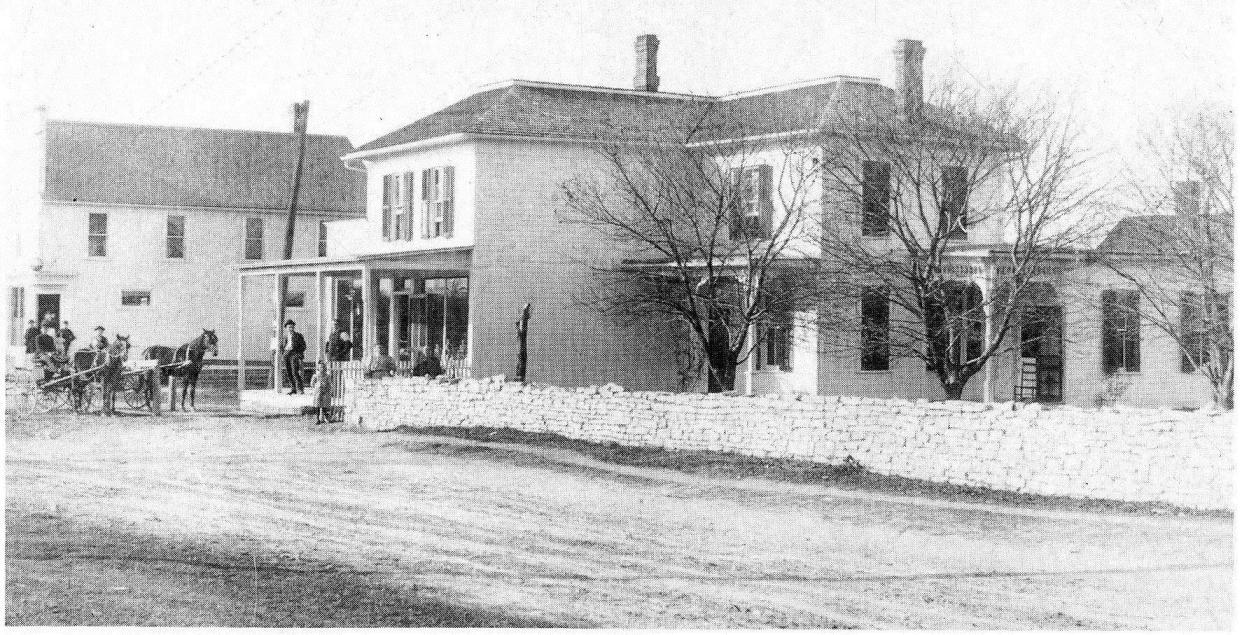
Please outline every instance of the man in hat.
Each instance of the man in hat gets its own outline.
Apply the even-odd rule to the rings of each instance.
[[[72,345],[76,338],[76,336],[70,328],[68,321],[66,319],[63,323],[60,333],[61,339],[63,340],[65,353],[68,353],[72,351]]]
[[[100,351],[107,349],[109,343],[108,339],[104,336],[105,330],[101,325],[94,328],[94,336],[90,347],[95,350]]]
[[[283,357],[285,377],[290,387],[289,395],[303,392],[302,363],[306,348],[304,337],[295,330],[295,321],[287,320],[284,325],[284,335],[280,343],[280,350]]]
[[[25,332],[24,336],[25,344],[25,350],[31,364],[33,364],[36,354],[36,339],[40,334],[40,330],[37,325],[35,319],[28,320],[28,327]]]

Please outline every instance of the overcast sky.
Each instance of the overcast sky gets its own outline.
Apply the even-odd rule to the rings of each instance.
[[[22,122],[37,104],[46,104],[52,118],[275,130],[289,129],[291,102],[310,99],[312,132],[346,134],[357,145],[447,105],[487,83],[514,78],[623,87],[633,82],[633,39],[640,33],[656,33],[661,39],[659,72],[664,90],[719,94],[837,74],[872,76],[892,85],[892,46],[897,38],[922,39],[928,49],[926,64],[929,74],[953,73],[985,85],[1015,81],[1028,91],[1056,91],[1074,100],[1084,124],[1099,145],[1125,144],[1145,124],[1174,109],[1201,101],[1231,101],[1234,87],[1232,3],[1223,1],[863,2],[643,2],[529,1],[397,2],[360,0],[196,2],[85,2],[4,0],[5,117]]]

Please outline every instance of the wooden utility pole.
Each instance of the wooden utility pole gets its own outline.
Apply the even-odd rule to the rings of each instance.
[[[516,380],[523,383],[526,381],[527,359],[527,342],[528,324],[531,313],[531,306],[528,302],[524,307],[519,320],[516,324],[518,341],[519,345],[516,373]]]
[[[293,256],[296,214],[305,154],[307,124],[309,107],[309,100],[293,104],[294,130],[297,140],[297,149],[291,189],[291,195],[287,218],[283,255],[283,260],[291,260]],[[285,306],[287,301],[289,276],[276,274],[279,280],[277,304],[276,339],[278,345],[285,318]],[[280,361],[283,351],[277,350],[274,371],[273,383],[277,390],[281,389],[280,372]]]

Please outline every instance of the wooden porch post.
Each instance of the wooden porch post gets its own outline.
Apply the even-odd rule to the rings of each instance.
[[[273,312],[274,332],[273,346],[270,354],[272,361],[274,390],[278,393],[282,390],[283,378],[281,374],[280,363],[281,352],[279,347],[281,327],[280,318],[282,311],[281,283],[283,276],[279,272],[273,275],[273,287],[272,294],[274,313]]]
[[[315,361],[319,362],[322,358],[324,342],[325,342],[323,325],[325,310],[323,304],[323,274],[321,270],[316,270],[315,275],[315,285],[314,300],[316,309],[315,328]]]
[[[976,281],[980,288],[983,302],[984,322],[984,329],[983,338],[985,347],[991,343],[994,331],[993,317],[994,313],[994,308],[992,304],[992,282],[990,277]],[[995,354],[986,360],[984,366],[983,389],[983,403],[988,404],[993,403],[993,397],[995,377]]]
[[[376,324],[376,304],[377,292],[372,267],[364,266],[362,270],[363,298],[363,356],[369,355],[372,348],[377,341]]]
[[[244,301],[245,295],[244,291],[246,278],[243,273],[238,275],[238,291],[236,311],[236,325],[237,381],[237,388],[239,401],[245,388],[245,378],[246,364],[243,341],[244,337],[244,317],[245,312]]]

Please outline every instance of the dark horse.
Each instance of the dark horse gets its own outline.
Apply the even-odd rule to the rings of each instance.
[[[143,360],[157,360],[161,370],[160,374],[161,380],[168,377],[181,377],[181,401],[183,410],[194,410],[196,386],[206,352],[210,351],[213,356],[218,355],[218,341],[214,330],[204,329],[201,335],[177,348],[165,346],[151,346],[143,351]],[[175,412],[177,402],[175,390],[172,392],[170,410]],[[189,408],[185,402],[187,389],[189,394]]]
[[[113,342],[105,349],[98,352],[96,358],[96,366],[102,366],[98,372],[101,387],[102,415],[111,416],[115,413],[116,394],[122,380],[124,362],[128,359],[130,344],[128,336],[116,335]]]

